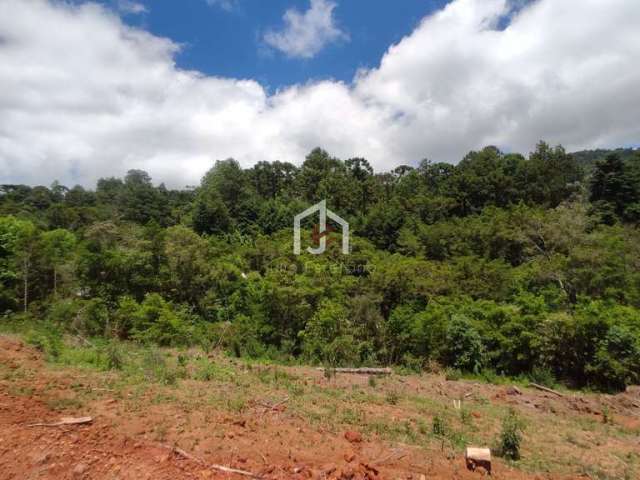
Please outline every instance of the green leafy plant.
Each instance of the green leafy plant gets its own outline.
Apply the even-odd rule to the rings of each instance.
[[[435,415],[432,420],[432,432],[434,436],[440,437],[444,437],[447,435],[448,427],[446,422],[444,418],[439,415]]]
[[[499,439],[499,452],[501,456],[507,459],[515,461],[520,459],[520,452],[523,436],[524,426],[523,422],[515,410],[510,409],[506,416],[502,419],[502,427]]]

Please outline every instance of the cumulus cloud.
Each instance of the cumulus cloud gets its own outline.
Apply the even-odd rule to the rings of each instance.
[[[327,0],[310,0],[310,7],[304,14],[294,8],[287,10],[283,16],[284,26],[281,30],[269,30],[264,36],[264,43],[280,51],[293,58],[311,58],[316,55],[327,45],[340,40],[346,40],[350,37],[338,27],[333,14],[336,4]]]
[[[324,81],[289,87],[271,94],[256,81],[214,77],[177,68],[173,59],[180,49],[174,42],[125,25],[118,16],[96,4],[77,5],[49,0],[0,0],[0,183],[48,184],[54,179],[91,186],[100,176],[121,175],[131,168],[147,169],[155,180],[174,186],[195,184],[216,159],[234,157],[247,167],[261,160],[284,160],[299,164],[311,149],[320,145],[339,157],[364,156],[379,170],[428,158],[456,162],[468,151],[491,143],[506,149],[528,151],[540,138],[575,149],[638,143],[640,132],[637,116],[640,105],[640,68],[636,65],[640,54],[640,3],[623,0],[539,0],[515,11],[508,0],[456,0],[424,19],[414,31],[386,52],[377,68],[360,72],[351,83]]]
[[[141,3],[130,0],[118,0],[117,4],[118,10],[126,14],[138,14],[145,13],[148,11],[145,5]]]

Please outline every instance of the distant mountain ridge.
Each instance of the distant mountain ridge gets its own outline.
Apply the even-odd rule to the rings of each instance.
[[[640,160],[640,148],[636,149],[632,148],[618,148],[616,149],[602,149],[586,150],[571,152],[571,154],[587,172],[591,170],[597,161],[602,160],[610,153],[617,153],[625,162],[633,159]]]

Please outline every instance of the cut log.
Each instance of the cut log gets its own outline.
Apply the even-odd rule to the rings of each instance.
[[[43,427],[55,427],[71,425],[77,425],[90,423],[93,421],[92,417],[80,417],[76,418],[72,417],[63,417],[59,422],[49,423],[36,423],[28,425],[30,427],[42,426]]]
[[[469,470],[476,470],[477,467],[483,467],[491,475],[491,452],[489,448],[466,447],[465,452],[465,459],[466,465]]]
[[[529,386],[545,392],[553,394],[560,397],[564,397],[565,396],[561,393],[547,387],[534,383],[530,383]]]
[[[336,373],[354,374],[369,375],[389,375],[393,373],[392,368],[337,368],[333,369],[330,369]],[[321,367],[316,370],[324,370],[326,369]]]

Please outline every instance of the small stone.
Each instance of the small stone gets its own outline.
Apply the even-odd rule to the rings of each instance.
[[[508,388],[506,393],[509,395],[522,395],[522,391],[517,387],[516,386],[512,386]]]
[[[340,477],[339,475],[340,480],[351,480],[355,477],[356,473],[353,468],[349,467],[345,467],[340,473]]]
[[[73,468],[72,473],[74,478],[82,478],[88,469],[88,465],[81,463],[79,464],[78,464]]]
[[[359,432],[353,431],[346,431],[344,435],[345,439],[350,442],[353,443],[358,443],[362,442],[362,436]]]
[[[37,465],[43,465],[47,463],[51,458],[51,454],[49,453],[44,453],[34,458],[34,463]]]

